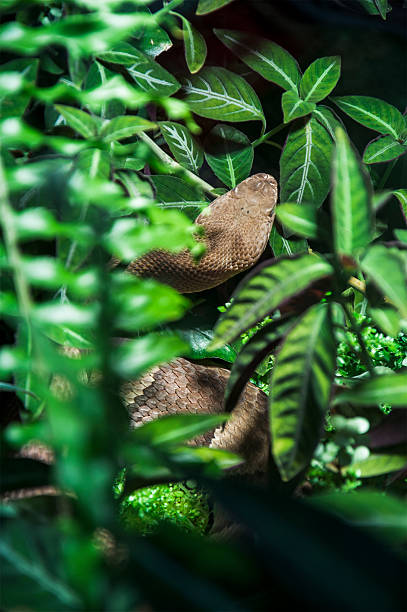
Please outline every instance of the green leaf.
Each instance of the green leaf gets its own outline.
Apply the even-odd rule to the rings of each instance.
[[[63,105],[54,105],[57,110],[63,117],[68,125],[85,138],[95,138],[98,132],[99,126],[99,122],[96,118],[77,108]]]
[[[225,393],[224,408],[225,412],[230,412],[238,400],[241,392],[248,381],[253,374],[256,368],[262,361],[273,349],[293,323],[291,319],[286,317],[276,319],[258,331],[247,343],[243,345],[238,355],[233,364],[231,372],[227,382]]]
[[[184,355],[192,359],[220,359],[229,363],[233,363],[236,358],[236,350],[230,345],[226,345],[214,351],[208,349],[214,337],[214,332],[211,328],[206,328],[203,324],[198,327],[200,328],[186,329],[181,326],[176,326],[176,334],[189,345],[189,349]]]
[[[149,57],[134,47],[127,43],[119,43],[106,52],[98,55],[100,58],[108,62],[118,64],[125,67],[127,71],[142,91],[158,96],[169,96],[176,92],[180,87],[179,82],[170,73]]]
[[[221,29],[215,29],[214,32],[217,37],[246,64],[266,79],[275,83],[285,90],[292,90],[297,91],[301,76],[298,64],[288,51],[271,41],[243,32]]]
[[[155,58],[163,52],[169,50],[173,45],[173,44],[167,32],[156,24],[152,25],[151,24],[145,28],[140,38],[133,41],[138,50],[153,58]]]
[[[284,116],[284,122],[287,123],[297,118],[310,114],[316,107],[315,103],[311,102],[306,102],[301,99],[296,91],[290,90],[285,92],[282,96],[282,108]]]
[[[399,334],[401,327],[400,322],[400,318],[398,314],[394,309],[389,307],[377,308],[373,308],[369,308],[369,313],[372,318],[377,326],[387,335],[395,338]]]
[[[377,476],[400,470],[407,466],[407,455],[377,454],[371,454],[368,458],[363,461],[353,463],[350,465],[342,468],[342,472],[345,473],[350,471],[355,472],[358,477],[365,478]]]
[[[225,422],[230,416],[226,414],[180,414],[162,417],[135,429],[131,435],[135,443],[148,443],[154,446],[170,446],[190,440],[200,434],[204,433]]]
[[[196,187],[176,177],[164,175],[152,175],[150,179],[156,191],[156,198],[159,202],[163,203],[165,208],[174,208],[181,211],[189,217],[193,222],[196,218],[208,204],[204,199],[202,192]]]
[[[308,244],[306,240],[299,240],[289,239],[280,233],[278,229],[276,224],[273,224],[272,230],[271,230],[269,242],[272,249],[275,257],[279,257],[281,255],[291,255],[306,252],[308,248]]]
[[[22,117],[30,101],[30,94],[25,91],[21,91],[23,85],[28,86],[33,86],[36,81],[39,63],[39,59],[30,59],[19,58],[5,63],[0,66],[0,78],[2,82],[5,77],[5,91],[0,93],[0,119],[16,116]],[[12,81],[19,85],[17,91],[12,91]],[[3,89],[0,85],[0,90]],[[10,73],[8,75],[3,73]]]
[[[234,0],[199,0],[196,12],[197,15],[202,15],[210,13],[223,7],[232,2]]]
[[[400,204],[401,210],[403,215],[406,222],[407,224],[407,189],[400,189],[393,191],[393,195],[397,198]]]
[[[110,142],[131,137],[141,132],[153,129],[157,125],[152,122],[141,117],[135,116],[117,116],[109,121],[105,122],[100,132],[100,138],[106,142]]]
[[[233,301],[231,306],[220,318],[215,329],[215,339],[211,346],[213,349],[233,340],[244,331],[255,324],[290,298],[296,295],[315,281],[325,276],[332,274],[332,268],[326,261],[315,255],[305,254],[291,257],[282,257],[272,262],[266,261],[255,269],[237,288],[233,295]]]
[[[367,96],[344,96],[333,98],[333,100],[339,107],[342,110],[355,120],[365,126],[383,134],[391,134],[395,139],[399,138],[405,126],[403,116],[397,108],[390,104],[380,99]]]
[[[164,138],[176,160],[182,165],[193,172],[197,174],[203,163],[203,151],[201,146],[186,127],[181,124],[174,122],[165,121],[159,123],[160,130]]]
[[[394,229],[393,234],[394,232],[395,237],[401,242],[407,243],[407,230],[405,229]]]
[[[187,345],[176,336],[162,336],[155,334],[150,334],[139,338],[129,340],[115,348],[112,352],[111,357],[111,365],[115,372],[124,379],[127,380],[131,377],[137,378],[154,366],[174,358],[178,356],[187,350]]]
[[[376,6],[383,20],[386,20],[386,15],[391,9],[388,5],[388,0],[374,0]]]
[[[317,120],[327,131],[331,137],[334,142],[336,140],[335,132],[337,127],[342,127],[346,131],[342,123],[336,114],[329,107],[322,105],[318,105],[316,109],[313,111],[313,115]]]
[[[330,170],[333,145],[331,138],[325,129],[314,117],[294,123],[287,138],[280,160],[281,202],[308,202],[319,206],[323,203],[330,189]]]
[[[99,62],[93,61],[90,67],[84,83],[84,90],[92,90],[99,87],[110,79],[114,78],[115,73],[105,67]],[[123,115],[125,111],[125,106],[120,99],[114,97],[113,91],[111,98],[101,105],[99,113],[102,119],[108,119],[119,115]]]
[[[250,175],[253,162],[254,154],[253,148],[247,136],[242,132],[231,126],[221,124],[217,124],[211,131],[205,141],[205,158],[211,168],[217,177],[228,187],[233,188]]]
[[[285,203],[278,206],[276,210],[276,214],[279,221],[296,234],[303,237],[313,239],[327,237],[323,227],[321,227],[321,218],[318,214],[318,208],[313,204],[305,204]]]
[[[341,128],[337,128],[336,135],[336,148],[334,158],[334,174],[332,199],[333,229],[335,249],[338,253],[351,255],[368,244],[372,236],[372,212],[371,195],[368,188],[367,178],[364,174],[359,161],[345,133]]]
[[[191,73],[197,73],[202,67],[204,65],[207,53],[207,46],[204,38],[196,28],[184,17],[180,15],[182,19],[183,25],[184,47],[186,60],[188,68]]]
[[[287,335],[280,349],[271,376],[270,414],[272,445],[273,455],[283,480],[288,481],[308,465],[320,437],[324,418],[329,404],[331,385],[335,371],[336,361],[336,346],[329,314],[329,304],[319,304],[310,308]]]
[[[363,271],[384,296],[387,296],[404,318],[407,318],[407,287],[406,280],[405,265],[398,249],[388,248],[380,244],[376,244],[371,247],[361,262],[361,266]]]
[[[380,136],[367,144],[363,156],[363,161],[367,164],[387,162],[395,159],[407,151],[407,145],[403,145],[396,140],[390,134],[385,136]]]
[[[184,99],[192,111],[198,115],[214,119],[233,122],[256,120],[265,121],[260,101],[252,87],[240,76],[230,71],[220,67],[205,67],[199,73],[184,80],[183,90],[186,95]]]
[[[110,173],[110,158],[108,153],[96,148],[92,148],[80,152],[77,158],[76,168],[90,178],[94,179],[98,178],[108,180]]]
[[[329,95],[336,85],[340,77],[341,65],[341,60],[340,56],[331,56],[317,59],[306,70],[301,80],[300,87],[300,92],[301,96],[305,102],[319,102]]]
[[[366,379],[356,385],[350,390],[345,391],[337,395],[335,399],[335,404],[348,403],[358,406],[369,406],[378,405],[382,403],[387,403],[394,407],[403,408],[407,408],[407,372],[397,372],[399,373],[384,374]]]

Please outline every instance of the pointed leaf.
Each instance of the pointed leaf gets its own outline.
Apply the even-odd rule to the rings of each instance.
[[[380,136],[367,144],[363,156],[363,161],[367,164],[387,162],[395,159],[407,151],[407,144],[403,145],[390,135]]]
[[[114,78],[115,73],[108,69],[99,62],[93,61],[90,67],[87,75],[85,79],[84,88],[86,90],[92,90],[99,87],[110,79]],[[112,98],[101,105],[99,113],[102,119],[108,119],[119,115],[123,115],[125,111],[125,106],[120,99],[114,99],[114,95],[112,93]]]
[[[327,131],[331,137],[334,142],[335,140],[335,131],[337,127],[342,127],[346,131],[341,121],[338,117],[333,110],[326,106],[322,105],[318,105],[316,109],[313,111],[313,115],[317,120]]]
[[[188,128],[178,123],[166,121],[167,122],[159,122],[159,127],[164,138],[176,160],[182,165],[196,174],[203,163],[203,151],[201,146],[192,135]]]
[[[386,15],[389,10],[391,10],[388,5],[388,0],[374,0],[376,6],[383,20],[386,20]]]
[[[322,220],[317,207],[313,204],[304,204],[287,203],[278,205],[276,212],[278,220],[297,235],[312,239],[327,237],[327,234],[322,226]]]
[[[179,83],[169,72],[152,59],[128,43],[119,43],[110,50],[99,55],[100,58],[111,63],[119,64],[125,67],[130,75],[142,91],[158,96],[169,96],[176,92],[180,87]]]
[[[389,248],[378,244],[372,246],[368,251],[361,263],[362,270],[367,274],[369,278],[384,296],[388,297],[404,318],[407,318],[407,292],[406,275],[404,262],[397,249]]]
[[[186,95],[184,99],[194,113],[204,117],[232,122],[258,120],[264,122],[264,118],[261,104],[253,88],[240,76],[228,70],[218,67],[205,67],[197,74],[185,79],[183,90]]]
[[[291,318],[286,317],[276,319],[258,331],[241,349],[233,364],[225,392],[224,407],[225,412],[230,412],[236,403],[244,387],[249,380],[256,368],[280,341],[284,334],[289,328],[293,324]]]
[[[289,239],[282,235],[278,229],[276,224],[273,225],[270,235],[269,243],[273,251],[274,256],[278,257],[281,255],[290,255],[307,252],[308,248],[308,244],[306,240],[299,240]]]
[[[372,406],[387,403],[394,407],[403,408],[407,408],[407,372],[403,372],[384,374],[380,376],[375,376],[361,382],[356,385],[350,390],[345,391],[337,395],[335,399],[335,404],[350,403],[353,405]]]
[[[306,102],[301,99],[296,91],[290,90],[285,92],[282,96],[282,108],[284,116],[284,122],[287,123],[297,118],[310,114],[316,107],[315,103],[311,102]]]
[[[341,109],[355,120],[365,126],[383,134],[391,134],[396,140],[400,137],[404,127],[404,119],[399,110],[392,105],[380,99],[367,96],[344,96],[333,98],[333,100]]]
[[[334,158],[334,180],[332,200],[332,209],[334,222],[333,227],[335,248],[338,253],[351,255],[369,243],[372,235],[372,211],[371,196],[369,192],[367,180],[357,157],[345,133],[341,128],[337,128],[336,135],[336,148]]]
[[[350,471],[356,473],[357,477],[364,478],[372,477],[390,473],[396,471],[403,469],[407,464],[407,455],[391,454],[371,454],[368,458],[363,461],[355,462],[348,466],[342,469],[342,473],[346,473]]]
[[[207,46],[204,38],[200,33],[185,17],[181,16],[183,24],[184,47],[186,60],[190,73],[197,73],[202,67],[204,65],[207,53]]]
[[[197,15],[202,15],[207,14],[219,9],[228,4],[234,0],[199,0],[198,5],[196,12]]]
[[[21,117],[24,113],[29,103],[31,96],[27,91],[21,91],[22,85],[30,86],[34,86],[37,76],[39,60],[30,58],[29,59],[19,58],[2,64],[0,67],[0,78],[3,73],[14,73],[13,79],[17,80],[18,88],[17,92],[10,92],[10,80],[6,83],[5,92],[0,94],[0,120],[8,117],[17,116]]]
[[[165,416],[137,428],[132,432],[131,436],[135,443],[148,443],[154,446],[170,446],[190,440],[196,436],[205,432],[223,423],[228,419],[230,415],[224,414],[180,414]]]
[[[317,59],[306,70],[301,80],[300,87],[300,92],[301,96],[305,102],[319,102],[329,95],[336,85],[340,76],[341,64],[341,60],[340,56],[331,56]]]
[[[233,127],[228,125],[218,124],[211,131],[205,141],[205,158],[211,168],[217,177],[228,187],[233,188],[239,183],[250,175],[254,156],[253,148],[245,134]]]
[[[60,114],[64,117],[66,123],[85,138],[95,138],[99,128],[99,122],[96,118],[77,108],[63,105],[55,105],[55,107]]]
[[[301,75],[298,64],[288,51],[271,41],[243,32],[221,29],[215,29],[214,32],[217,37],[246,64],[266,79],[275,83],[285,90],[292,90],[297,91]]]
[[[140,38],[133,39],[133,44],[141,51],[153,59],[165,51],[170,50],[173,44],[167,32],[156,24],[150,24],[143,32]]]
[[[290,298],[299,293],[313,282],[332,273],[332,267],[325,260],[315,255],[306,254],[290,257],[282,257],[274,261],[266,261],[256,268],[236,289],[231,307],[222,315],[215,329],[215,339],[210,348],[215,348],[233,340],[244,331],[255,324]]]
[[[100,132],[101,139],[107,142],[129,138],[141,132],[153,129],[157,125],[152,122],[141,117],[135,116],[118,116],[108,121],[106,121]]]
[[[400,189],[393,191],[393,195],[397,198],[400,204],[401,210],[404,217],[406,224],[407,222],[407,189]]]
[[[87,176],[93,179],[97,178],[108,179],[110,174],[110,157],[107,152],[96,148],[92,148],[80,152],[77,158],[77,168]]]
[[[287,138],[280,160],[281,202],[295,202],[300,203],[304,201],[317,205],[321,205],[329,192],[330,184],[330,166],[333,144],[328,132],[314,117],[294,123]]]
[[[319,304],[310,308],[287,335],[278,354],[271,376],[270,415],[273,454],[283,480],[289,480],[308,465],[320,437],[324,418],[328,407],[336,363],[336,345],[327,304]]]

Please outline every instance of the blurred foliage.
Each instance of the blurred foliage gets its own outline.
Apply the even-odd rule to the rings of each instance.
[[[78,0],[53,2],[8,0],[1,4],[0,129],[1,318],[0,390],[2,394],[1,505],[2,610],[270,610],[270,600],[284,602],[280,610],[398,611],[402,608],[407,530],[404,511],[406,374],[406,185],[393,182],[406,157],[406,123],[397,99],[372,97],[369,90],[331,97],[334,88],[349,88],[349,64],[327,40],[324,56],[297,59],[281,45],[258,34],[243,3],[217,0],[154,2],[147,0]],[[240,459],[231,452],[186,446],[187,440],[224,422],[226,415],[174,415],[130,432],[126,412],[118,398],[121,384],[178,355],[199,359],[212,358],[232,369],[224,407],[231,411],[246,380],[251,379],[270,395],[274,467],[262,488],[226,474]],[[210,200],[254,172],[270,170],[280,164],[281,203],[268,248],[277,259],[263,261],[259,273],[240,284],[185,298],[169,287],[127,275],[111,258],[126,264],[156,247],[176,251],[188,248],[196,258],[203,253],[193,221]],[[342,18],[375,20],[391,33],[401,9],[381,0],[355,2],[343,6],[303,3],[296,11],[316,10],[318,30],[332,8]],[[226,533],[237,533],[232,542],[213,537],[219,505],[227,516]],[[273,12],[272,24],[284,23],[286,6],[264,2],[260,10]],[[307,49],[314,49],[316,37],[307,36]],[[228,303],[217,325],[218,305]],[[371,134],[366,145],[358,130]],[[368,68],[376,79],[374,60]]]

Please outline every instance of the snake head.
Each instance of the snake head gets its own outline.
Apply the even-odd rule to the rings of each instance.
[[[230,192],[235,200],[235,207],[237,215],[249,215],[253,218],[266,216],[272,218],[274,215],[278,194],[278,189],[277,182],[274,177],[266,173],[259,173],[245,179]]]

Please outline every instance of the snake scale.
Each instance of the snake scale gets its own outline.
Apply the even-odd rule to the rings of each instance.
[[[265,249],[274,219],[277,196],[277,182],[270,174],[261,173],[249,177],[232,190],[214,200],[198,217],[195,223],[203,227],[206,251],[199,263],[194,262],[188,250],[175,254],[159,250],[151,252],[129,265],[127,270],[142,277],[152,277],[175,288],[182,293],[202,291],[218,285],[255,264]],[[206,366],[179,358],[170,363],[158,366],[137,381],[129,381],[123,385],[121,395],[134,426],[168,414],[193,413],[221,413],[223,409],[223,399],[229,371],[220,367]],[[225,426],[194,439],[193,444],[225,449],[237,453],[245,460],[239,471],[243,473],[264,473],[267,469],[269,454],[269,433],[266,394],[248,382],[230,419]]]

